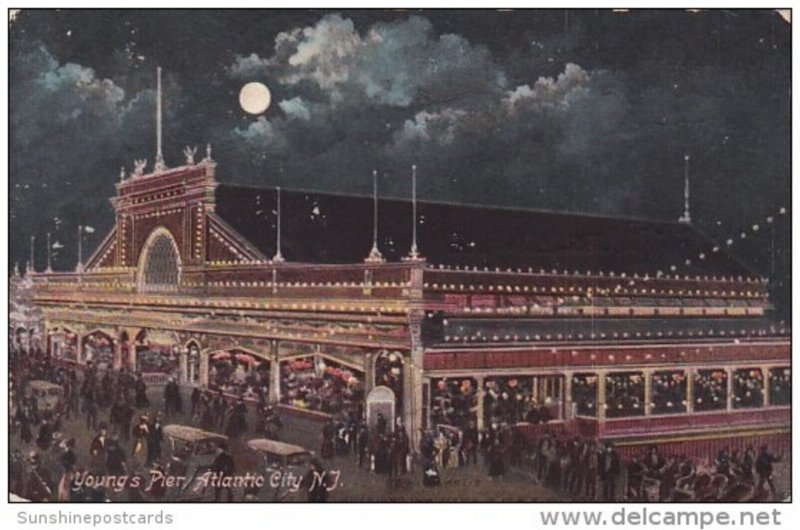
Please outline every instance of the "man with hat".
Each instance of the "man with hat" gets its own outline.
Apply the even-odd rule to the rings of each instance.
[[[161,414],[156,412],[154,419],[150,424],[147,436],[147,458],[146,465],[150,465],[155,461],[161,459],[161,444],[163,440],[163,428],[161,422]]]
[[[235,471],[235,466],[233,458],[227,450],[227,443],[223,441],[218,444],[217,454],[209,469],[215,474],[217,479],[214,497],[215,502],[219,502],[221,490],[225,489],[227,494],[227,502],[233,502],[233,493],[232,486],[223,484],[225,477],[232,477]]]
[[[617,479],[620,472],[620,465],[619,456],[614,448],[612,443],[608,442],[599,460],[600,474],[603,490],[603,499],[608,502],[614,502],[616,498],[617,484]]]
[[[34,451],[29,452],[29,467],[24,497],[33,502],[46,502],[52,500],[52,490],[49,484],[49,476],[42,466],[40,456]]]
[[[90,452],[92,469],[96,471],[102,469],[105,465],[107,446],[107,426],[104,422],[100,424],[98,433],[92,441],[90,445]]]
[[[179,412],[180,391],[178,386],[174,379],[174,377],[170,376],[164,390],[164,417],[169,418],[171,413],[175,412]]]

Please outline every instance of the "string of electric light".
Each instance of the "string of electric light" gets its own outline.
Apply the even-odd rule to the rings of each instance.
[[[765,233],[762,229],[762,225],[755,221],[748,224],[746,229],[736,231],[739,233],[735,236],[731,236],[725,239],[724,244],[717,244],[712,247],[711,252],[715,254],[720,252],[723,246],[729,249],[736,243],[737,239],[742,240],[747,239],[749,233],[755,236]],[[778,210],[776,214],[769,215],[764,218],[764,222],[768,225],[773,226],[778,216],[785,216],[787,212],[787,208],[782,206]],[[671,272],[676,272],[678,268],[684,266],[688,267],[692,265],[692,259],[688,258],[681,264],[673,264],[669,267]],[[704,261],[709,255],[702,251],[697,254],[697,259]]]

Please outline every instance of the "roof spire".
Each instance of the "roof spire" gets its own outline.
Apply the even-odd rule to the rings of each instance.
[[[282,255],[281,250],[281,190],[280,186],[276,187],[277,195],[276,193],[277,211],[277,223],[276,230],[277,234],[276,239],[276,252],[272,259],[273,263],[281,263],[285,261],[285,259]]]
[[[52,256],[51,248],[52,250],[51,241],[51,233],[47,231],[47,262],[46,273],[52,273],[52,264],[51,260]]]
[[[686,223],[691,223],[690,208],[690,192],[689,169],[690,156],[688,153],[684,155],[684,175],[685,179],[684,196],[684,214],[679,218],[679,222]]]
[[[35,235],[30,236],[30,258],[28,268],[28,272],[31,273],[35,272],[34,257]]]
[[[156,111],[157,133],[157,148],[154,171],[156,173],[162,172],[166,169],[166,165],[164,161],[162,150],[162,98],[161,75],[161,67],[157,67],[157,100]]]
[[[412,166],[412,218],[413,216],[412,225],[412,243],[410,251],[406,259],[411,261],[420,260],[422,259],[418,250],[417,239],[417,204],[416,181],[416,171],[417,167],[415,163]]]
[[[373,178],[373,246],[368,256],[365,260],[365,262],[372,263],[381,263],[385,261],[378,247],[378,202],[377,179],[377,170],[373,170],[372,174]]]

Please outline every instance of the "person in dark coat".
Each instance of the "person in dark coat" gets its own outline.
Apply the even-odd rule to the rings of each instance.
[[[773,463],[781,460],[770,453],[766,445],[763,445],[755,463],[755,469],[759,477],[758,483],[756,487],[756,494],[763,492],[765,483],[767,484],[771,493],[773,500],[777,500],[778,495],[773,478]]]
[[[383,437],[386,433],[387,428],[387,424],[386,420],[382,414],[378,413],[376,424],[376,430],[379,435]]]
[[[503,457],[503,451],[501,446],[499,440],[495,440],[495,443],[489,448],[488,457],[489,466],[488,475],[493,478],[496,477],[502,477],[505,472],[505,467]]]
[[[614,502],[616,497],[617,485],[617,481],[620,471],[620,462],[618,454],[611,444],[607,444],[605,450],[601,456],[599,461],[600,473],[603,489],[603,500],[610,502]]]
[[[192,391],[190,399],[191,407],[190,414],[192,418],[194,418],[200,403],[201,397],[201,392],[199,387],[195,386]]]
[[[114,436],[109,439],[108,449],[106,453],[106,474],[113,476],[122,476],[126,474],[126,461],[125,453],[119,442]]]
[[[329,459],[334,457],[334,444],[335,428],[332,420],[324,424],[322,431],[322,441],[320,454],[323,459]]]
[[[741,466],[741,475],[744,480],[750,483],[755,483],[753,471],[756,459],[755,451],[752,445],[748,445],[744,453]]]
[[[30,425],[30,419],[23,406],[20,406],[17,412],[16,419],[19,424],[19,434],[20,438],[23,443],[28,444],[32,441],[33,437]]]
[[[173,377],[169,377],[164,390],[164,417],[169,418],[172,413],[180,412],[180,407],[179,403],[180,399],[180,393],[179,388]]]
[[[150,406],[149,400],[146,393],[147,389],[147,386],[144,381],[141,373],[139,373],[134,384],[134,391],[135,397],[134,399],[136,408],[146,408]]]
[[[49,450],[53,439],[53,433],[54,431],[51,423],[49,419],[45,418],[40,426],[38,435],[36,440],[36,444],[40,450],[45,451]]]
[[[311,463],[310,468],[303,480],[303,487],[306,489],[308,502],[326,502],[328,497],[328,488],[330,487],[327,473],[321,462],[317,459],[313,459]]]
[[[47,472],[43,466],[37,453],[33,450],[29,456],[29,470],[28,470],[24,497],[33,502],[45,502],[53,500],[53,490],[50,484],[50,478]]]
[[[226,489],[228,503],[233,501],[233,491],[231,486],[223,486],[222,479],[233,476],[235,472],[235,466],[233,458],[227,450],[227,444],[224,442],[220,442],[217,451],[217,455],[209,468],[213,473],[217,473],[220,478],[215,489],[214,502],[219,501],[222,490]]]
[[[369,453],[368,449],[369,445],[369,432],[366,425],[362,424],[359,429],[358,434],[358,457],[359,467],[362,468],[366,464],[367,468],[369,468]]]
[[[87,429],[92,430],[96,428],[98,421],[98,408],[94,396],[94,391],[89,390],[91,391],[86,395],[85,400],[85,407],[87,424]]]
[[[100,425],[100,429],[97,435],[95,436],[90,445],[90,454],[93,471],[101,470],[105,466],[107,447],[108,443],[106,425],[104,423]]]
[[[154,462],[161,459],[161,455],[162,451],[161,446],[163,439],[163,427],[160,420],[160,413],[157,413],[149,426],[149,430],[147,434],[147,456],[146,465],[150,465]]]
[[[214,409],[215,421],[221,430],[224,428],[227,414],[227,402],[221,390],[220,390],[214,402]]]

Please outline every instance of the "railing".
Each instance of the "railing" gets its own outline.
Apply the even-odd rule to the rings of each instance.
[[[165,385],[171,375],[166,373],[160,372],[142,372],[142,378],[146,385]]]
[[[788,407],[771,407],[749,410],[739,410],[708,413],[688,413],[679,415],[638,417],[636,418],[608,419],[601,422],[595,419],[581,417],[576,419],[576,431],[583,436],[597,436],[610,437],[672,433],[714,429],[724,426],[744,427],[751,426],[789,425],[792,413]]]

